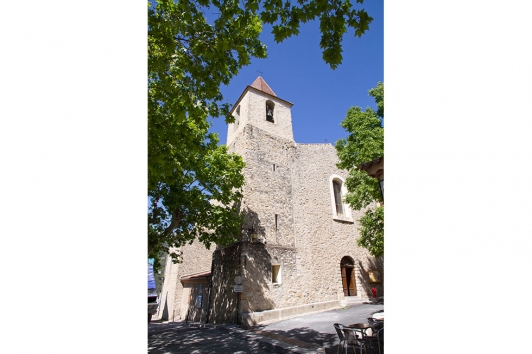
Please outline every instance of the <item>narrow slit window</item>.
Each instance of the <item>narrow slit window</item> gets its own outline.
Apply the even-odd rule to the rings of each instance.
[[[235,119],[234,129],[236,130],[237,129],[239,125],[240,111],[240,105],[239,105],[236,110]]]
[[[277,284],[281,283],[281,278],[280,265],[272,265],[272,283]]]
[[[276,169],[276,165],[274,164],[273,164],[273,169],[274,173]]]
[[[278,229],[278,214],[275,214],[275,231],[279,230]]]

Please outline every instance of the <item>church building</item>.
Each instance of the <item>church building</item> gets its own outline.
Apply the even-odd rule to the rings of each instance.
[[[213,323],[235,323],[252,325],[308,313],[338,308],[348,299],[362,300],[372,297],[372,288],[376,288],[378,296],[383,296],[383,260],[373,258],[366,249],[357,246],[359,212],[351,210],[342,200],[347,191],[344,184],[347,172],[336,167],[338,160],[336,149],[329,143],[307,144],[296,143],[293,136],[291,111],[292,103],[277,96],[262,77],[258,77],[251,85],[246,87],[231,110],[236,122],[228,125],[227,144],[229,151],[239,154],[246,163],[243,173],[245,177],[241,210],[245,216],[239,241],[225,247],[208,250],[198,241],[181,249],[183,263],[177,264],[167,261],[159,315],[164,320],[182,320]]]

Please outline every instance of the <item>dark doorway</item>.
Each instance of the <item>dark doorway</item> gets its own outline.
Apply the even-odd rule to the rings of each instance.
[[[344,256],[341,261],[341,271],[342,281],[344,296],[357,296],[355,276],[354,261],[350,256]]]

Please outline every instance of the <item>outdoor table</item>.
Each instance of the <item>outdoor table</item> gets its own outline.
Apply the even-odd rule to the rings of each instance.
[[[371,316],[376,320],[380,320],[384,321],[384,312],[377,312],[378,313],[375,313]]]
[[[351,324],[347,326],[349,328],[361,330],[365,330],[369,328],[372,328],[370,324],[364,323],[359,323],[355,324]]]
[[[367,329],[372,329],[372,327],[370,324],[366,323],[358,323],[354,324],[351,324],[346,327],[348,328],[362,332],[365,337]]]

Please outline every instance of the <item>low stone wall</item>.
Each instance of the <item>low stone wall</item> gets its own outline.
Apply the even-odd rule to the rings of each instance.
[[[336,299],[335,301],[331,301],[308,304],[304,305],[281,308],[277,309],[258,312],[246,313],[241,314],[241,324],[245,326],[252,326],[260,324],[265,324],[303,315],[325,311],[336,309],[341,307],[340,302]]]

